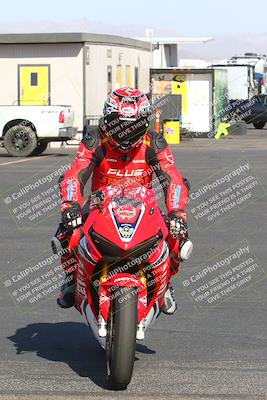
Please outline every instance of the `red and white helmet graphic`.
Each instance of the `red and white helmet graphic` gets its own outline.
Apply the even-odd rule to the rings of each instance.
[[[151,107],[147,96],[137,89],[126,88],[122,88],[116,90],[110,94],[104,105],[104,109],[103,112],[104,116],[113,113],[117,113],[118,117],[122,118],[131,119],[136,119],[141,116],[145,117],[149,116]]]
[[[110,94],[105,103],[103,111],[105,121],[106,133],[110,140],[123,151],[126,151],[140,144],[148,128],[148,119],[151,113],[151,105],[146,95],[137,89],[126,88],[122,88],[116,90]]]

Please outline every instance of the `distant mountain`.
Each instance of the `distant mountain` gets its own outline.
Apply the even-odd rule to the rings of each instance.
[[[48,21],[44,20],[38,21],[10,22],[4,23],[0,23],[0,33],[20,33],[63,32],[81,32],[102,33],[111,34],[129,37],[144,37],[145,31],[149,26],[139,25],[118,25],[106,24],[96,21],[91,21],[86,18],[76,19],[66,21]],[[231,56],[240,54],[247,52],[267,53],[267,33],[258,34],[252,33],[223,34],[217,35],[213,35],[209,33],[205,36],[210,36],[214,37],[214,41],[204,44],[181,45],[179,49],[180,53],[180,58],[199,58],[209,60],[227,58]],[[155,36],[181,37],[186,36],[182,33],[167,29],[151,27],[154,31]]]
[[[81,32],[100,33],[111,34],[129,37],[134,37],[138,36],[143,37],[145,36],[145,30],[150,27],[136,24],[134,25],[118,25],[106,24],[96,21],[92,21],[86,18],[83,18],[66,21],[45,21],[47,20],[34,21],[12,22],[0,23],[0,33],[20,33],[63,32]],[[181,36],[175,31],[167,29],[160,29],[152,27],[156,36]]]
[[[187,45],[181,46],[181,50],[180,55],[181,58],[200,58],[208,60],[221,59],[230,57],[230,56],[243,54],[246,52],[253,52],[261,54],[267,54],[267,33],[257,34],[249,33],[239,33],[235,34],[211,35],[215,40],[202,45]]]

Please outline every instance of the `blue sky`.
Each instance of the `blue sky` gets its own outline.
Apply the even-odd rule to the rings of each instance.
[[[257,33],[263,33],[267,31],[266,23],[267,17],[267,0],[257,0],[253,2],[245,0],[193,0],[189,1],[173,0],[104,0],[46,0],[42,1],[32,0],[17,0],[13,1],[5,1],[1,7],[0,22],[17,21],[36,21],[40,20],[59,21],[82,18],[107,24],[118,25],[122,24],[145,25],[174,30],[185,35],[203,35],[221,33],[250,32]]]

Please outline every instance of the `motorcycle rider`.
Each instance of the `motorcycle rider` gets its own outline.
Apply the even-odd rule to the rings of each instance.
[[[173,242],[180,242],[180,252],[176,249],[177,254],[172,254],[172,275],[178,272],[179,262],[184,257],[181,257],[181,244],[184,245],[185,253],[191,255],[192,245],[188,238],[186,209],[189,186],[188,182],[176,168],[173,156],[163,136],[148,129],[151,112],[151,106],[146,95],[137,89],[124,88],[116,90],[109,95],[104,105],[103,114],[104,116],[97,127],[93,128],[85,125],[83,137],[72,165],[60,180],[60,186],[62,201],[61,209],[62,221],[52,244],[55,250],[57,240],[67,243],[70,237],[66,237],[66,230],[76,230],[82,223],[83,190],[87,180],[92,176],[91,193],[96,192],[102,187],[118,181],[126,177],[130,177],[146,187],[151,187],[153,170],[156,174],[164,191],[166,206],[170,223],[169,236],[173,246]],[[66,280],[62,287],[57,303],[63,308],[72,307],[75,303],[74,273],[75,263],[75,258],[68,250],[62,257],[62,264],[66,274]],[[173,290],[170,283],[164,298],[164,305],[162,311],[167,314],[173,314],[177,309],[173,294]]]

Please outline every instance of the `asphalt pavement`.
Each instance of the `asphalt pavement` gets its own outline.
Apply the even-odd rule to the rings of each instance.
[[[260,191],[253,193],[250,202],[243,201],[233,210],[226,210],[222,218],[214,219],[210,225],[200,214],[196,221],[194,211],[189,216],[190,234],[195,246],[191,259],[183,264],[181,272],[173,281],[178,307],[177,313],[173,316],[161,315],[153,326],[146,333],[145,341],[137,345],[136,359],[132,380],[126,392],[118,393],[108,390],[105,377],[105,357],[82,318],[75,309],[62,310],[57,307],[54,293],[34,307],[29,307],[24,300],[18,303],[7,283],[11,276],[16,276],[35,260],[41,260],[51,254],[50,239],[56,229],[60,213],[54,210],[38,220],[38,215],[29,224],[23,216],[18,220],[10,203],[13,193],[22,194],[21,188],[71,162],[76,150],[68,147],[58,150],[48,150],[40,157],[21,159],[9,157],[4,149],[0,150],[1,197],[0,210],[1,229],[0,342],[0,400],[23,399],[45,400],[78,399],[245,399],[267,399],[267,306],[266,273],[267,204],[266,200],[267,180],[267,130],[258,131],[251,128],[247,136],[223,138],[219,141],[204,139],[187,140],[172,148],[177,166],[191,182],[191,192],[196,193],[200,187],[220,176],[224,176],[241,163],[250,165]],[[221,292],[221,297],[204,304],[202,299],[195,299],[184,282],[209,265],[215,265],[220,256],[240,243],[247,243],[258,263],[256,269],[250,269],[251,285],[243,282],[230,293]],[[32,199],[44,190],[40,186],[31,190]],[[194,287],[203,295],[202,289]]]

